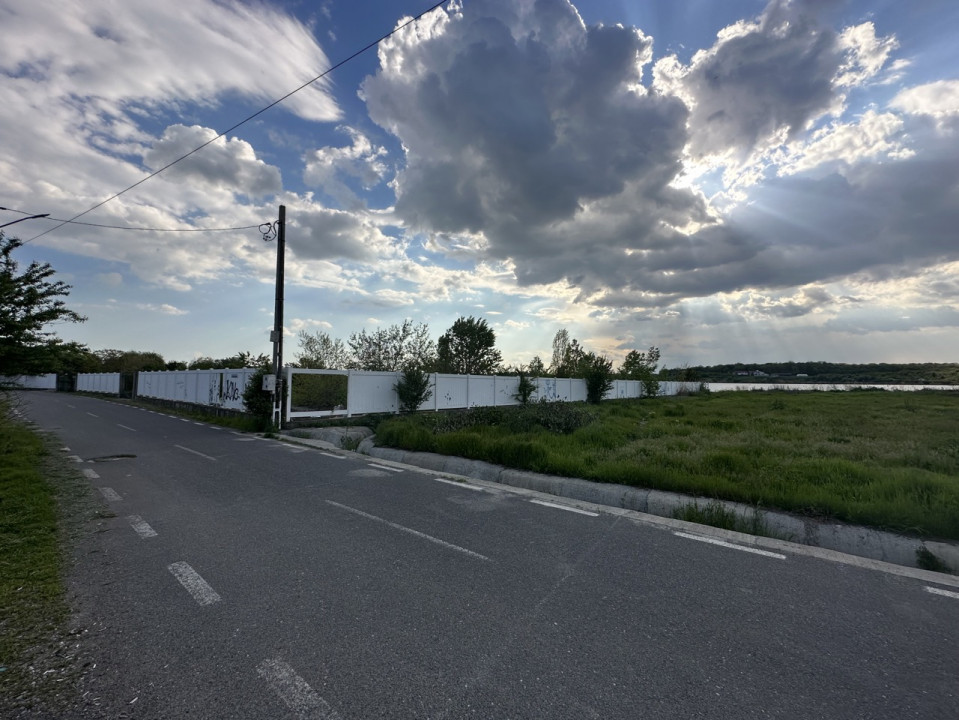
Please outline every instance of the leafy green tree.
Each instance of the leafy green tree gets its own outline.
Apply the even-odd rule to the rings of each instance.
[[[334,338],[322,331],[311,333],[302,330],[298,336],[300,351],[296,356],[296,362],[299,368],[318,369],[346,369],[349,365],[349,355],[342,340]]]
[[[576,339],[570,339],[568,331],[564,328],[558,331],[554,337],[552,361],[550,368],[551,374],[558,378],[576,377],[579,366],[586,354],[585,350]]]
[[[592,352],[587,352],[582,355],[576,367],[576,375],[585,379],[587,390],[587,402],[594,403],[599,403],[605,395],[613,386],[613,378],[612,361],[603,355],[598,355]]]
[[[438,340],[438,359],[437,368],[439,372],[462,374],[493,375],[502,361],[502,356],[495,346],[495,334],[484,319],[471,317],[465,318],[458,318],[448,330]]]
[[[425,370],[434,366],[436,362],[436,343],[430,338],[428,326],[422,323],[415,324],[407,318],[401,325],[394,325],[368,332],[364,329],[359,333],[353,333],[347,342],[351,353],[350,366],[354,369],[395,372],[411,365]]]
[[[527,368],[527,372],[531,378],[541,377],[546,375],[547,371],[541,358],[537,355],[531,360]]]
[[[660,350],[652,345],[647,352],[632,350],[627,354],[619,370],[619,374],[622,378],[642,381],[646,396],[652,396],[657,395],[659,391],[659,382],[655,376],[656,369],[660,359]]]
[[[86,318],[67,308],[63,298],[67,296],[71,287],[63,282],[49,280],[56,273],[49,263],[32,262],[23,274],[18,274],[19,266],[11,254],[24,243],[16,238],[8,238],[0,230],[0,367],[6,375],[32,375],[56,370],[57,353],[64,345],[47,327],[54,322],[83,322]]]
[[[430,374],[421,366],[411,363],[404,367],[394,389],[397,393],[401,412],[410,413],[415,412],[423,402],[427,401],[433,395],[430,386]]]
[[[155,352],[133,351],[124,351],[113,349],[103,349],[94,353],[100,360],[99,372],[115,372],[128,373],[142,371],[154,371],[167,369],[167,364],[161,355]]]

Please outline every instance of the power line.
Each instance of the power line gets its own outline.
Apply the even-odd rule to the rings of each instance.
[[[156,228],[110,225],[108,224],[91,223],[79,221],[62,219],[48,216],[44,218],[63,224],[72,224],[99,228],[129,231],[160,232],[213,232],[234,231],[259,228],[261,224],[246,226],[230,227],[208,228]],[[31,213],[11,208],[0,207],[0,211],[8,211],[18,213],[24,215],[34,215]]]
[[[204,143],[124,189],[82,212],[35,236],[24,242],[26,244],[58,229],[64,225],[70,223],[128,192],[206,147],[231,132],[274,107],[298,92],[304,89],[382,42],[443,4],[446,0],[440,0],[411,19],[358,50],[346,58],[336,63],[320,74],[257,111]]]

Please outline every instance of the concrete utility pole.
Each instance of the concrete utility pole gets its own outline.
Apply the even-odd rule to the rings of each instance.
[[[275,379],[273,421],[276,426],[280,426],[282,419],[281,413],[283,389],[281,377],[283,358],[282,354],[283,338],[284,290],[285,238],[285,222],[286,208],[282,204],[279,208],[279,218],[277,224],[277,261],[275,299],[274,328],[271,334],[271,339],[273,343],[273,353],[272,366]]]

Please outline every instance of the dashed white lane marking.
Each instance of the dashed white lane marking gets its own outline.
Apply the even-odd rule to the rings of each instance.
[[[402,469],[392,467],[373,463],[368,463],[369,466],[379,469],[384,470],[390,471],[396,473],[401,473],[405,471]]]
[[[340,720],[341,716],[300,677],[290,665],[279,659],[271,659],[262,661],[257,668],[257,672],[295,715],[301,720]]]
[[[320,454],[324,456],[337,459],[342,460],[346,459],[345,456],[338,455],[331,453],[320,451],[319,455]]]
[[[491,560],[488,557],[467,549],[404,526],[392,522],[379,517],[351,507],[334,502],[326,499],[326,503],[357,515],[386,525],[394,529],[407,533],[434,543],[447,548],[461,552],[475,558],[487,561]]]
[[[600,514],[561,504],[553,503],[547,501],[537,500],[529,500],[532,503],[548,507],[585,515],[593,517],[597,517]]]
[[[241,442],[252,442],[257,439],[256,438],[250,437],[237,437],[239,438],[234,438],[234,441]]]
[[[220,431],[224,430],[222,429],[224,428],[213,425],[210,425],[209,427],[214,430]]]
[[[674,535],[685,538],[733,549],[773,558],[785,560],[786,556],[781,554],[735,544],[717,539],[675,531]]]
[[[929,586],[925,586],[925,590],[930,593],[943,596],[948,597],[955,599],[959,599],[959,593],[945,590]]]
[[[116,491],[109,487],[100,487],[99,490],[103,496],[107,501],[113,502],[122,500],[122,498]]]
[[[77,455],[71,455],[67,458],[77,463],[82,463],[83,459]]]
[[[182,450],[199,456],[212,461],[217,461],[217,458],[210,456],[198,451],[179,445],[174,445],[174,447]]]
[[[72,409],[76,409],[76,407],[75,405],[67,404],[67,407]]]
[[[473,486],[464,482],[459,482],[442,478],[434,478],[434,480],[439,482],[448,484],[463,489],[483,492],[484,488]]]
[[[183,418],[176,418],[183,422],[185,422],[189,423],[190,421],[189,419]],[[172,416],[170,417],[174,417],[176,416]]]
[[[61,446],[60,451],[65,452],[70,452],[70,448],[68,447],[62,447]]]
[[[124,429],[128,430],[129,431],[136,432],[138,431],[133,428],[122,424],[117,423],[117,426]]]
[[[94,470],[85,468],[81,471],[83,475],[89,479],[97,479],[100,477]]]
[[[95,414],[90,412],[86,412],[86,414],[90,416],[95,418],[99,418],[99,416]]]
[[[145,539],[158,536],[157,534],[148,523],[147,523],[138,515],[131,515],[127,518],[135,532],[140,535],[141,539]]]
[[[205,426],[205,423],[198,422],[194,422],[193,424],[199,426]]]
[[[209,605],[217,602],[222,599],[213,589],[188,563],[181,561],[169,565],[168,569],[177,579],[181,584],[201,606]]]

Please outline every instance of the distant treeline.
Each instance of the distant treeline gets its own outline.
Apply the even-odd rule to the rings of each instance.
[[[743,382],[756,381],[833,383],[838,384],[912,384],[959,385],[959,363],[889,363],[849,364],[821,362],[788,362],[747,364],[743,363],[663,369],[660,374],[661,379],[712,382]]]

